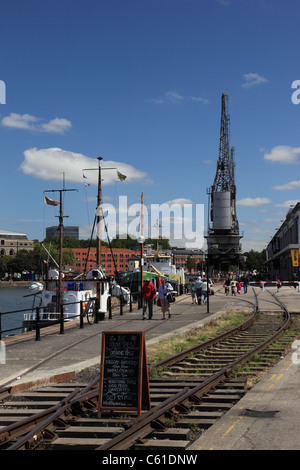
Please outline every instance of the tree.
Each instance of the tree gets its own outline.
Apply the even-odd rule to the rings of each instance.
[[[195,271],[196,265],[196,260],[194,258],[188,257],[186,263],[186,268],[189,272],[190,274],[192,270]]]
[[[256,250],[251,250],[246,254],[244,255],[247,255],[247,259],[244,263],[243,268],[246,271],[252,272],[255,270],[258,272],[262,272],[264,269],[264,263],[266,260],[266,251],[265,249],[260,252],[254,251]]]

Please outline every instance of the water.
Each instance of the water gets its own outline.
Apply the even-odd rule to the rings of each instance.
[[[20,310],[24,309],[28,309],[27,311],[15,313],[7,315],[2,315],[1,322],[2,322],[1,327],[2,331],[14,328],[17,329],[9,332],[4,332],[2,336],[14,334],[18,334],[22,332],[22,325],[24,313],[29,313],[31,310],[33,302],[33,297],[23,297],[29,294],[28,288],[15,288],[11,287],[9,288],[0,288],[0,312],[6,312]]]

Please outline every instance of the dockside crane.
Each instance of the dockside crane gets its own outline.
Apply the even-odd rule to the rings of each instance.
[[[208,231],[206,236],[208,249],[208,255],[210,259],[210,265],[216,269],[226,271],[231,264],[238,265],[240,260],[241,250],[240,240],[242,236],[239,232],[239,225],[236,210],[235,164],[234,159],[235,148],[230,146],[230,116],[228,112],[228,93],[223,91],[221,99],[221,118],[220,129],[219,152],[216,173],[213,184],[207,191],[210,198],[210,219],[208,222]]]

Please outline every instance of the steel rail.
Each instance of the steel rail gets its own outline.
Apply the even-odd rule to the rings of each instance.
[[[68,414],[66,413],[72,414],[72,408],[78,404],[95,398],[99,392],[91,389],[96,386],[99,381],[100,376],[98,376],[88,385],[82,389],[77,388],[66,397],[56,404],[47,409],[5,427],[0,433],[0,444],[3,444],[8,441],[19,438],[20,436],[24,436],[24,432],[27,433],[25,437],[5,450],[16,450],[21,446],[25,445],[25,441],[29,441],[31,437],[30,433],[33,429],[35,435],[39,431],[35,428],[40,425],[43,430],[48,426],[52,418],[57,419],[61,416]]]
[[[179,361],[184,359],[192,354],[200,351],[207,348],[228,337],[234,334],[239,331],[244,331],[256,321],[259,314],[258,301],[256,292],[253,290],[255,297],[255,304],[251,303],[253,308],[253,313],[251,317],[241,324],[215,337],[195,346],[193,346],[172,356],[172,357],[164,359],[159,362],[149,367],[149,373],[151,374],[152,371],[158,369],[164,369],[173,365]]]
[[[170,413],[173,409],[177,411],[179,409],[181,413],[187,412],[189,404],[201,403],[202,397],[230,376],[237,366],[245,363],[256,353],[260,352],[271,344],[288,326],[291,320],[289,311],[281,304],[285,314],[284,320],[280,328],[272,335],[267,339],[226,366],[199,385],[183,393],[164,402],[166,406],[161,406],[159,410],[153,409],[153,413],[148,412],[144,423],[142,416],[138,423],[134,425],[127,430],[101,446],[97,447],[95,450],[127,450],[135,444],[139,440],[147,436],[155,429],[158,422],[162,428],[166,420],[165,415]]]
[[[95,399],[98,400],[98,390],[90,391],[99,381],[100,375],[95,378],[93,382],[79,392],[70,394],[69,398],[62,401],[50,408],[6,427],[0,435],[0,443],[4,443],[10,440],[20,438],[17,442],[10,446],[7,450],[15,450],[23,448],[29,448],[30,444],[33,440],[37,443],[37,436],[48,428],[48,434],[50,434],[51,421],[56,420],[61,416],[71,412],[75,406],[80,407],[82,402]],[[236,330],[245,329],[254,321],[257,314],[258,307],[257,300],[257,296],[255,296],[256,303],[252,305],[254,309],[254,313],[252,317],[242,324],[230,331],[218,336],[217,339],[211,340],[204,343],[204,347],[208,347],[209,343],[212,344],[223,339],[227,336],[233,334]],[[172,357],[172,363],[178,362],[181,358],[180,353]],[[186,355],[191,354],[191,350],[195,350],[197,347],[194,347],[187,350]],[[160,363],[151,367],[151,370],[160,367]],[[151,409],[149,414],[152,415]],[[253,288],[254,295],[256,293]],[[27,432],[25,436],[23,432]],[[201,346],[197,349],[202,349]],[[63,351],[68,348],[63,348]],[[81,342],[81,340],[75,344]],[[45,361],[49,360],[49,357]]]
[[[290,321],[290,314],[284,305],[280,303],[277,298],[273,296],[285,312],[285,320],[281,327],[271,337],[249,351],[216,373],[199,385],[191,389],[186,388],[163,402],[133,421],[128,429],[107,443],[97,448],[96,450],[114,450],[118,449],[122,450],[127,449],[135,443],[137,439],[141,439],[149,434],[157,427],[164,427],[167,415],[174,409],[187,413],[187,408],[190,403],[201,403],[201,398],[219,384],[228,378],[231,372],[240,364],[246,363],[253,354],[264,349],[277,338],[288,325]],[[39,444],[41,435],[51,436],[52,431],[65,425],[59,421],[62,415],[70,415],[76,410],[80,409],[83,403],[94,399],[99,400],[99,388],[92,390],[99,380],[99,375],[94,381],[83,389],[75,391],[58,404],[45,411],[7,427],[4,430],[3,438],[7,441],[17,437],[22,434],[23,437],[9,447],[7,450],[29,449]],[[252,325],[259,313],[257,295],[255,294],[256,299],[255,310],[251,318],[242,324],[223,335],[219,335],[217,342],[230,334],[233,334],[233,330],[238,331]],[[24,425],[31,427],[28,433],[24,436]],[[194,347],[189,349],[187,354],[189,355]],[[180,355],[176,354],[176,360],[178,361]],[[159,364],[151,367],[160,367]],[[91,406],[97,407],[96,403]]]

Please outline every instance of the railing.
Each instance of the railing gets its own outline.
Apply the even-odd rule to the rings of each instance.
[[[88,311],[84,306],[88,301],[83,300],[76,302],[66,302],[61,305],[61,312],[55,312],[55,314],[59,316],[59,318],[50,320],[47,325],[42,325],[42,314],[51,312],[45,312],[46,307],[37,306],[33,308],[2,312],[0,312],[0,341],[3,336],[10,336],[8,333],[19,330],[24,331],[24,314],[28,312],[36,315],[35,318],[32,322],[35,333],[35,341],[41,341],[41,328],[45,328],[48,326],[59,325],[60,329],[60,334],[64,333],[64,323],[73,319],[79,318],[79,327],[80,329],[84,328],[84,317],[87,317],[89,324],[92,317],[94,323],[105,320],[105,313],[108,313],[108,319],[112,319],[113,311],[118,310],[120,315],[124,315],[124,308],[129,306],[129,312],[132,312],[133,308],[133,303],[137,303],[137,308],[140,309],[142,308],[141,296],[140,292],[131,292],[129,298],[129,302],[125,302],[123,296],[118,297],[109,295],[107,303],[107,312],[100,311],[98,298],[91,298],[94,302],[93,310],[95,311],[92,313],[88,319]],[[2,330],[2,316],[7,315],[19,314],[23,312],[23,317],[18,326]],[[69,306],[75,304],[80,304],[80,312],[73,315],[68,314],[67,320],[64,314],[65,306]],[[188,291],[188,283],[185,285],[182,284],[178,285],[178,290],[174,292],[176,296],[181,295]],[[112,304],[112,298],[120,301],[113,305]]]
[[[40,332],[41,328],[46,328],[46,326],[59,325],[61,334],[64,334],[64,326],[65,322],[74,319],[79,318],[79,328],[84,328],[84,318],[88,313],[84,306],[87,302],[82,300],[77,302],[67,302],[61,305],[61,313],[57,312],[55,313],[60,317],[57,319],[49,320],[48,325],[41,325],[41,315],[44,313],[51,313],[49,312],[45,312],[46,307],[37,306],[32,308],[3,312],[0,312],[0,341],[3,336],[9,336],[7,333],[20,330],[24,332],[24,314],[28,312],[29,313],[35,314],[35,319],[31,321],[33,325],[33,330],[35,330],[35,340],[39,341],[41,338]],[[129,305],[129,311],[132,312],[132,297],[130,294],[130,300],[129,304],[125,303],[121,296],[119,299],[119,305],[117,304],[113,306],[111,302],[111,296],[108,297],[108,301],[107,310],[109,315],[108,318],[112,320],[112,314],[113,310],[119,309],[120,315],[123,315],[125,306]],[[2,329],[2,316],[7,315],[19,314],[23,312],[23,316],[18,325],[13,328]],[[93,324],[105,320],[105,312],[99,311],[98,298],[93,298],[94,302],[93,308],[94,312],[90,315],[93,319]],[[77,313],[73,315],[68,315],[67,320],[64,315],[65,306],[75,305],[76,304],[80,304],[80,311],[79,316]],[[117,299],[119,298],[115,297],[113,298]]]
[[[274,281],[262,280],[260,281],[251,281],[250,280],[249,285],[255,287],[259,287],[263,290],[268,287],[278,287],[277,285],[277,281]],[[283,286],[293,287],[299,291],[300,293],[300,282],[291,280],[289,281],[281,281],[279,287],[285,287]]]

